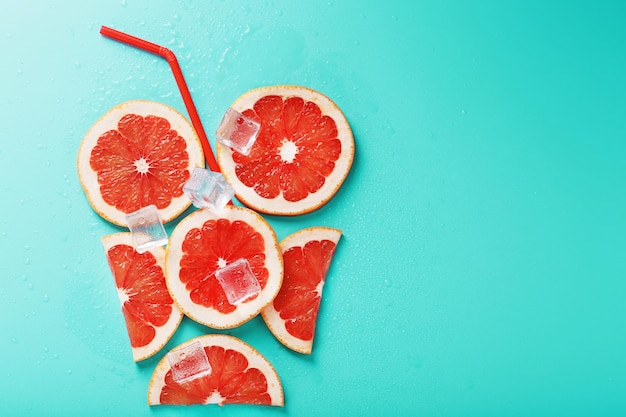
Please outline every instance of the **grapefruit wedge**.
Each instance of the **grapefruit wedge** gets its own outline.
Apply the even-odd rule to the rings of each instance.
[[[204,404],[251,404],[280,406],[284,405],[284,395],[280,380],[274,368],[261,354],[249,345],[233,336],[213,334],[197,337],[184,343],[173,350],[181,349],[198,341],[204,349],[211,369],[210,373],[187,382],[181,383],[174,380],[167,355],[157,365],[150,381],[148,392],[148,405],[161,405],[166,404],[181,405]]]
[[[351,129],[344,115],[334,102],[319,92],[300,86],[274,86],[259,88],[246,92],[230,106],[244,115],[257,121],[261,125],[258,137],[247,157],[218,142],[217,147],[217,158],[222,172],[228,181],[235,188],[237,198],[245,205],[259,212],[278,215],[296,215],[310,212],[324,205],[333,197],[344,181],[351,167],[354,155],[354,141]]]
[[[282,344],[295,351],[306,354],[310,354],[312,349],[316,323],[324,285],[327,272],[330,265],[338,242],[341,236],[341,230],[323,227],[313,227],[304,229],[289,236],[280,242],[284,263],[284,279],[281,289],[273,302],[262,310],[262,316],[269,329]]]
[[[152,248],[141,254],[134,250],[131,233],[118,233],[103,237],[102,242],[115,282],[131,345],[134,360],[139,361],[149,358],[160,350],[172,336],[181,321],[183,314],[174,302],[169,293],[165,282],[164,269],[165,249],[161,246]]]
[[[268,223],[258,214],[247,208],[229,205],[218,212],[206,209],[197,210],[183,219],[172,231],[166,253],[166,278],[168,287],[173,298],[185,314],[194,320],[207,326],[221,329],[239,326],[260,313],[261,309],[273,300],[281,286],[283,275],[283,264],[275,233]],[[216,276],[216,272],[244,258],[260,287],[260,292],[240,303],[231,304],[220,282]]]
[[[80,146],[77,163],[80,182],[90,204],[97,213],[110,222],[126,227],[126,215],[152,204],[156,206],[164,224],[183,212],[192,202],[184,195],[182,187],[195,167],[205,167],[201,145],[192,126],[179,112],[161,103],[137,100],[125,102],[111,109],[89,129]]]

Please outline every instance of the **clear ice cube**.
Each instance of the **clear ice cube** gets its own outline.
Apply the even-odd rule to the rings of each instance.
[[[215,276],[222,287],[230,304],[236,305],[256,295],[261,291],[261,287],[252,270],[247,260],[243,258],[226,265],[224,268],[219,269],[215,272]]]
[[[231,200],[235,193],[234,188],[229,184],[221,173],[214,172],[203,168],[196,167],[192,172],[190,179],[183,185],[183,190],[190,199],[195,207],[200,208],[209,208],[213,210],[219,211]]]
[[[260,124],[256,121],[245,116],[232,108],[228,108],[216,132],[217,140],[223,144],[244,155],[248,155],[252,146],[257,139],[260,128]]]
[[[186,346],[169,352],[167,356],[172,372],[173,380],[179,383],[185,383],[206,375],[210,374],[212,370],[205,351],[201,343],[197,341]]]
[[[162,246],[168,243],[168,237],[155,205],[149,205],[134,212],[126,215],[127,223],[131,233],[134,247],[137,252],[141,253],[145,252],[151,248],[157,246]]]

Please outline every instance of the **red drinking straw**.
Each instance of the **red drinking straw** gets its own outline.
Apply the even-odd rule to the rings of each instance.
[[[207,137],[185,81],[176,57],[174,53],[169,49],[136,37],[105,26],[101,26],[100,33],[104,36],[135,47],[162,57],[168,61],[191,120],[193,126],[200,139],[207,164],[212,171],[217,172],[221,172],[214,156]]]

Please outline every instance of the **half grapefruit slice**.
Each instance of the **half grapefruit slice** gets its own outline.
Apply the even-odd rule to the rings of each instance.
[[[163,222],[168,222],[183,212],[192,203],[181,189],[195,167],[205,167],[201,145],[192,126],[179,112],[161,103],[138,100],[125,102],[111,109],[89,129],[80,146],[77,163],[80,182],[93,209],[105,219],[120,226],[127,226],[125,215],[152,204],[156,206]]]
[[[183,383],[176,382],[173,377],[170,364],[166,355],[157,365],[150,381],[148,392],[148,405],[176,404],[180,405],[203,404],[253,404],[279,406],[284,405],[284,395],[280,380],[275,370],[266,358],[249,345],[232,336],[213,334],[199,337],[189,340],[174,349],[180,349],[198,341],[203,347],[209,362],[211,373]]]
[[[318,209],[332,198],[344,181],[351,167],[354,155],[354,141],[351,129],[344,115],[334,102],[317,91],[297,86],[274,86],[259,88],[246,92],[230,106],[234,109],[261,124],[258,137],[247,157],[218,142],[217,147],[217,156],[221,171],[235,190],[237,198],[247,206],[263,213],[282,215],[292,215],[303,214]]]
[[[297,232],[289,236],[279,243],[284,261],[284,279],[280,292],[272,302],[262,310],[262,316],[270,330],[282,344],[295,351],[306,354],[311,354],[317,318],[327,272],[330,265],[338,242],[341,236],[341,230],[323,227],[312,227]]]
[[[283,264],[275,233],[268,223],[254,211],[241,207],[229,205],[217,212],[207,209],[198,210],[185,217],[172,231],[166,253],[166,278],[168,287],[173,298],[185,314],[194,320],[212,328],[231,328],[242,324],[258,314],[260,310],[273,300],[280,288],[283,277]],[[216,277],[216,271],[241,259],[246,259],[261,289],[257,295],[235,305],[230,303],[222,286]]]
[[[156,353],[166,344],[178,327],[183,315],[172,299],[168,291],[165,280],[164,271],[165,249],[160,246],[152,248],[141,254],[134,249],[130,233],[118,233],[103,237],[102,241],[111,271],[114,278],[132,349],[133,359],[139,361],[149,358]]]

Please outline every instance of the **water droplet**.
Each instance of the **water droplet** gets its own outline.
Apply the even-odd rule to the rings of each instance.
[[[463,108],[461,111],[462,116],[463,115],[465,115],[465,111]]]
[[[49,297],[46,293],[43,297],[43,301],[44,303],[48,303],[50,298]]]

